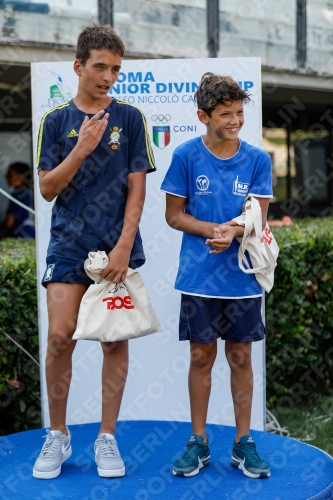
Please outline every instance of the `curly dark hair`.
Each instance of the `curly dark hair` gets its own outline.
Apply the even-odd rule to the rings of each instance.
[[[221,76],[207,71],[202,77],[199,86],[195,92],[194,99],[199,109],[202,110],[210,117],[213,110],[221,104],[228,105],[236,101],[241,101],[245,104],[249,103],[251,100],[250,94],[242,89],[235,80],[228,76]]]
[[[109,24],[98,24],[94,23],[94,24],[87,26],[78,36],[76,52],[76,59],[79,59],[82,64],[85,65],[90,56],[90,51],[94,49],[106,49],[123,57],[125,52],[125,45],[114,29]]]

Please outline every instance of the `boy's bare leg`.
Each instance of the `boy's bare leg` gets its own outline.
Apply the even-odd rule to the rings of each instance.
[[[236,426],[236,442],[238,443],[241,436],[248,435],[250,431],[250,424],[252,404],[253,386],[253,376],[251,360],[251,354],[252,342],[238,343],[226,340],[225,345],[225,352],[231,371],[231,389],[234,407]]]
[[[115,434],[115,429],[118,417],[123,393],[127,376],[128,368],[128,341],[121,341],[112,343],[101,343],[104,356],[102,372],[102,420],[99,434],[106,433]]]
[[[206,431],[205,433],[208,405],[211,389],[211,371],[216,357],[217,349],[217,342],[210,344],[204,344],[193,341],[190,341],[191,357],[188,384],[189,382],[189,390],[191,410],[191,417],[193,433],[194,434],[202,436],[205,442],[207,442]]]
[[[77,341],[72,341],[72,336],[75,330],[78,312],[81,300],[87,288],[84,284],[55,283],[47,284],[47,302],[49,321],[48,346],[46,360],[46,378],[49,404],[50,418],[50,426],[51,430],[60,430],[63,434],[67,434],[66,423],[66,409],[69,389],[72,373],[72,354]]]

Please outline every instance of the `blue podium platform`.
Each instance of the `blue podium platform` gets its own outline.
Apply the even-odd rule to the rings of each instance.
[[[306,444],[280,436],[257,431],[251,431],[260,453],[271,465],[271,477],[263,480],[248,478],[230,465],[231,448],[235,433],[235,428],[211,424],[207,426],[211,452],[211,464],[191,478],[181,478],[172,476],[172,463],[184,450],[184,446],[191,433],[191,425],[187,423],[162,421],[130,421],[119,423],[117,429],[117,441],[126,466],[126,474],[123,478],[106,479],[98,477],[96,470],[93,447],[99,427],[98,423],[69,426],[72,436],[73,455],[63,464],[61,475],[51,480],[40,480],[32,477],[32,467],[44,441],[45,430],[41,429],[19,433],[0,438],[0,500],[51,500],[55,499],[102,500],[234,500],[333,500],[333,459],[321,450]]]

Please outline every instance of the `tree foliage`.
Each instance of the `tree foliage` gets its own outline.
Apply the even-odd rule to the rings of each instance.
[[[312,394],[329,392],[333,386],[333,256],[333,218],[314,218],[300,221],[292,226],[272,228],[280,249],[280,254],[275,274],[275,286],[266,299],[266,326],[269,334],[266,345],[267,386],[268,403],[272,405],[277,403],[290,406],[306,401]]]
[[[0,435],[40,427],[40,377],[39,368],[29,356],[5,335],[8,335],[28,352],[38,361],[39,356],[37,298],[35,247],[35,240],[13,240],[9,239],[0,242],[0,380]]]

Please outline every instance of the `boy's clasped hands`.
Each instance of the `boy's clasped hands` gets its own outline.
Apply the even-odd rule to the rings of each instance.
[[[236,235],[236,230],[237,222],[233,221],[229,221],[214,228],[214,239],[207,239],[205,243],[212,249],[208,252],[211,254],[217,254],[222,252],[229,248],[233,240]]]

